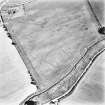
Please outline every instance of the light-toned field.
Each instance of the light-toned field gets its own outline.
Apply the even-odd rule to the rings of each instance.
[[[1,27],[0,28],[0,105],[18,105],[25,97],[37,89],[35,88],[37,87],[30,85],[30,78],[27,72],[27,70],[23,62],[20,57],[15,48],[11,43],[11,39],[10,41],[9,38],[8,38],[6,33],[5,33]]]
[[[105,52],[103,52],[96,60],[91,67],[87,73],[81,81],[80,83],[72,95],[68,97],[61,102],[61,105],[73,105],[71,104],[76,105],[104,105],[105,103],[105,84],[104,86],[105,82]]]

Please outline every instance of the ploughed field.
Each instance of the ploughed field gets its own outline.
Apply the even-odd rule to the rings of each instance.
[[[36,80],[40,84],[42,89],[45,88],[52,86],[53,84],[57,82],[61,79],[68,73],[71,71],[74,66],[78,61],[84,54],[85,53],[87,48],[94,43],[99,39],[101,39],[101,37],[97,32],[96,24],[91,20],[91,16],[89,12],[88,8],[85,3],[85,2],[50,2],[41,2],[43,3],[35,4],[37,3],[27,4],[25,6],[25,13],[22,17],[12,18],[10,20],[10,17],[6,15],[3,16],[10,33],[14,35],[16,37],[17,41],[21,47],[22,51],[23,49],[27,57],[33,69],[31,72],[32,72],[33,76]]]

